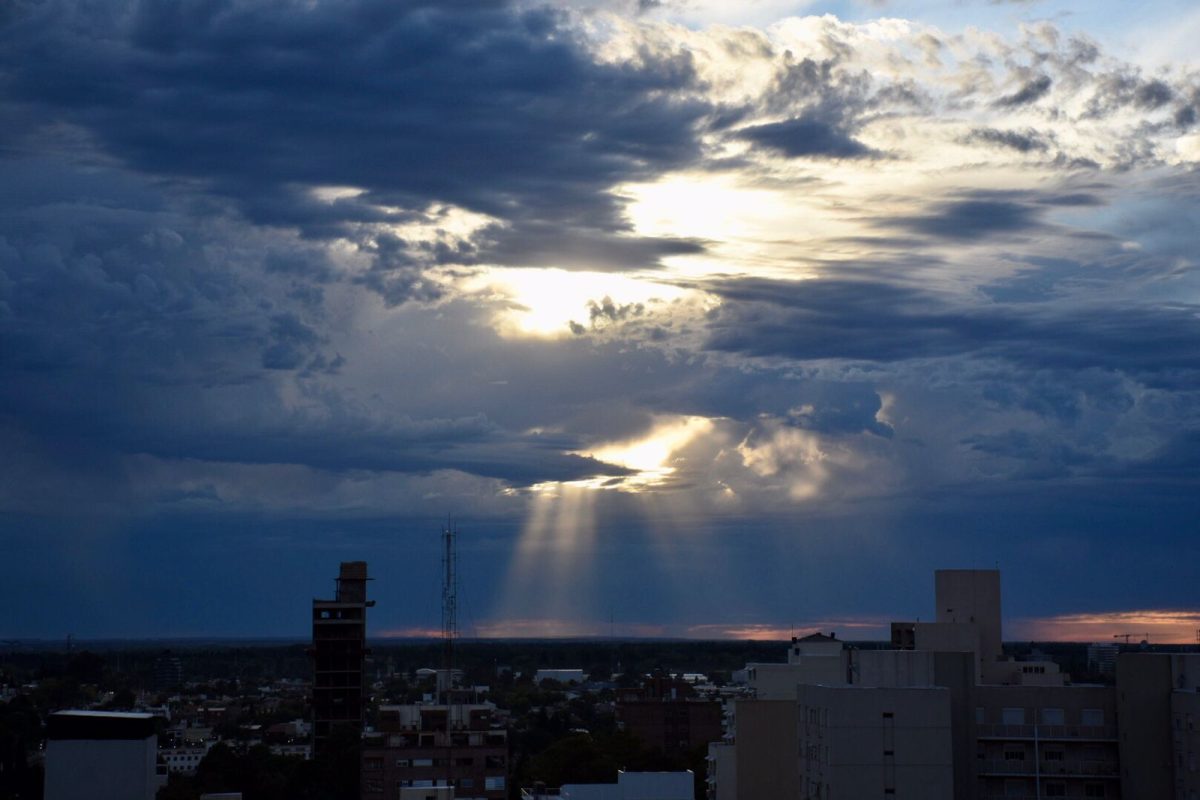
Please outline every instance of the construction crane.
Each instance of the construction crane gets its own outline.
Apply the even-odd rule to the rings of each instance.
[[[1123,639],[1125,644],[1128,645],[1133,637],[1141,637],[1141,643],[1144,644],[1148,643],[1151,634],[1147,632],[1148,633],[1136,634],[1117,634],[1112,637],[1115,639]]]

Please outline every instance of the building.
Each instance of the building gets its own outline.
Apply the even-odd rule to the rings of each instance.
[[[83,711],[61,711],[48,717],[44,800],[153,800],[158,790],[166,781],[166,766],[157,764],[157,738],[154,716],[146,713]]]
[[[854,649],[823,633],[793,640],[785,663],[747,665],[746,675],[756,698],[734,701],[724,740],[709,746],[710,800],[770,798],[780,796],[823,798],[895,797],[994,800],[1002,798],[1096,797],[1117,798],[1123,795],[1122,766],[1129,762],[1123,743],[1127,716],[1121,711],[1122,739],[1119,747],[1116,731],[1118,686],[1070,686],[1056,664],[1045,660],[1017,660],[1003,657],[999,573],[992,570],[941,570],[935,573],[935,623],[893,622],[891,650]],[[1145,749],[1172,748],[1171,725],[1170,669],[1146,667],[1157,676],[1157,704],[1153,723],[1164,732],[1153,745],[1139,739]],[[1143,797],[1168,797],[1152,790]]]
[[[1011,796],[1121,798],[1120,767],[1124,757],[1118,746],[1116,719],[1116,691],[1110,686],[1040,686],[988,685],[975,687],[975,736],[977,751],[978,797],[1000,799]]]
[[[951,800],[955,797],[950,690],[938,687],[845,687],[800,686],[797,693],[797,735],[799,798],[909,798],[913,800]]]
[[[588,676],[583,669],[538,669],[535,674],[534,679],[534,683],[539,684],[544,681],[556,681],[563,684],[582,683],[588,681]]]
[[[180,687],[183,682],[183,672],[181,659],[169,650],[165,650],[155,660],[151,685],[154,690],[163,692]]]
[[[369,652],[366,646],[366,610],[375,604],[367,599],[367,562],[342,562],[336,584],[335,598],[331,600],[314,599],[312,603],[313,639],[311,653],[314,669],[312,695],[314,753],[318,754],[337,726],[346,726],[357,732],[362,731],[365,708],[364,677],[364,659]]]
[[[1121,653],[1117,660],[1117,707],[1121,755],[1121,783],[1123,796],[1128,800],[1143,800],[1173,798],[1177,800],[1196,800],[1200,793],[1200,654]]]
[[[364,733],[361,766],[361,795],[364,800],[391,800],[407,789],[452,788],[454,797],[499,800],[507,797],[508,751],[507,729],[494,722],[495,704],[444,704],[380,706],[377,730]]]
[[[616,784],[566,784],[557,789],[548,789],[540,785],[531,789],[522,787],[521,800],[632,800],[694,800],[694,775],[691,771],[671,772],[627,772],[619,769]]]
[[[177,773],[187,775],[194,775],[199,764],[206,756],[214,743],[210,742],[195,744],[183,744],[160,750],[159,754],[170,773]]]
[[[647,678],[639,689],[620,689],[617,694],[616,713],[619,726],[649,746],[660,749],[663,753],[685,755],[698,748],[704,748],[711,742],[720,740],[723,734],[723,711],[721,703],[699,697],[693,685],[680,678],[659,674]]]
[[[1087,647],[1087,655],[1088,669],[1093,673],[1111,678],[1115,677],[1117,657],[1119,653],[1119,646],[1114,643],[1093,643]]]

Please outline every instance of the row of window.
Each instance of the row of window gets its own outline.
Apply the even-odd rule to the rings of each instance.
[[[1062,726],[1068,724],[1066,712],[1063,708],[1051,708],[1031,709],[1013,707],[1001,709],[1001,725],[1026,725],[1032,718],[1037,724]],[[1080,711],[1079,725],[1087,727],[1099,727],[1105,724],[1104,709],[1085,708]],[[976,707],[976,722],[980,724],[986,723],[986,708]]]
[[[395,759],[394,765],[401,768],[418,767],[442,767],[447,765],[447,758],[399,758]],[[506,759],[502,756],[487,755],[483,760],[483,767],[491,769],[497,769],[506,767]],[[384,758],[371,756],[364,758],[363,765],[366,770],[379,770],[384,768]],[[470,767],[476,765],[476,759],[469,756],[455,757],[453,761],[454,766]]]
[[[1047,781],[1041,784],[1040,796],[1045,798],[1068,797],[1066,783],[1059,781]],[[1090,798],[1103,798],[1107,796],[1105,784],[1101,783],[1086,783],[1084,787],[1083,797]],[[1029,789],[1024,782],[1010,781],[1006,786],[1006,794],[1013,796],[1028,797]]]
[[[1089,747],[1073,752],[1074,759],[1088,762],[1098,762],[1111,760],[1115,751],[1109,751],[1101,747]],[[1023,761],[1027,758],[1032,759],[1032,749],[1019,745],[1007,744],[1004,749],[1004,761]],[[1066,751],[1060,746],[1043,745],[1040,749],[1041,758],[1045,761],[1065,761]],[[981,759],[986,757],[985,751],[980,749],[977,756]]]
[[[432,788],[446,785],[444,781],[426,780],[402,780],[397,782],[397,786],[401,788]],[[483,781],[483,791],[503,791],[506,787],[506,779],[502,777],[488,777]],[[370,793],[381,793],[385,790],[382,781],[368,778],[363,781],[363,791]],[[456,789],[472,789],[476,788],[474,779],[464,778],[453,781]]]

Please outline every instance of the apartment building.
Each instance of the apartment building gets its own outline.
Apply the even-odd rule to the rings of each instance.
[[[366,646],[366,612],[375,602],[367,599],[367,562],[341,562],[334,599],[313,599],[312,604],[312,645],[310,651],[313,664],[313,680],[312,697],[314,752],[320,753],[336,727],[346,726],[359,733],[362,729],[365,709],[364,674],[364,661],[369,652]]]
[[[1122,765],[1129,759],[1117,735],[1118,690],[1110,686],[1070,686],[1053,661],[1005,659],[1002,651],[999,572],[992,570],[945,570],[935,573],[935,622],[893,622],[891,650],[856,650],[825,634],[792,640],[786,663],[748,665],[745,670],[756,699],[735,701],[724,740],[709,747],[710,800],[753,800],[787,796],[810,798],[953,798],[957,800],[1068,797],[1122,798],[1129,780],[1122,780]],[[1164,732],[1156,744],[1141,744],[1147,752],[1159,746],[1178,754],[1175,763],[1187,765],[1187,753],[1200,753],[1186,738],[1187,702],[1200,699],[1193,690],[1184,701],[1165,688],[1171,681],[1195,684],[1185,667],[1145,666],[1158,677],[1154,721]],[[1138,797],[1189,797],[1149,792]],[[1172,723],[1181,726],[1172,739]]]
[[[390,800],[399,796],[402,790],[441,787],[453,789],[453,797],[499,800],[507,797],[508,747],[507,729],[493,722],[495,707],[492,703],[452,703],[444,704],[380,706],[377,730],[364,733],[361,761],[361,795],[364,800]]]

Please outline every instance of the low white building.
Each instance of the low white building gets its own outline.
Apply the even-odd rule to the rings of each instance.
[[[540,789],[521,789],[522,800],[549,800],[554,797],[563,800],[694,800],[694,775],[691,771],[675,772],[632,772],[618,771],[617,782],[610,784],[565,784],[559,789],[550,790]]]
[[[159,769],[157,762],[158,750],[154,715],[147,713],[80,711],[62,711],[50,715],[48,722],[45,770],[44,800],[153,800],[158,790],[166,781],[166,768]]]
[[[187,775],[194,775],[199,764],[207,754],[214,742],[206,742],[201,744],[185,745],[173,748],[163,748],[159,753],[166,765],[169,772]]]
[[[575,683],[583,683],[587,681],[588,675],[581,669],[538,669],[534,678],[534,683],[540,683],[547,680],[553,680],[564,684]]]

